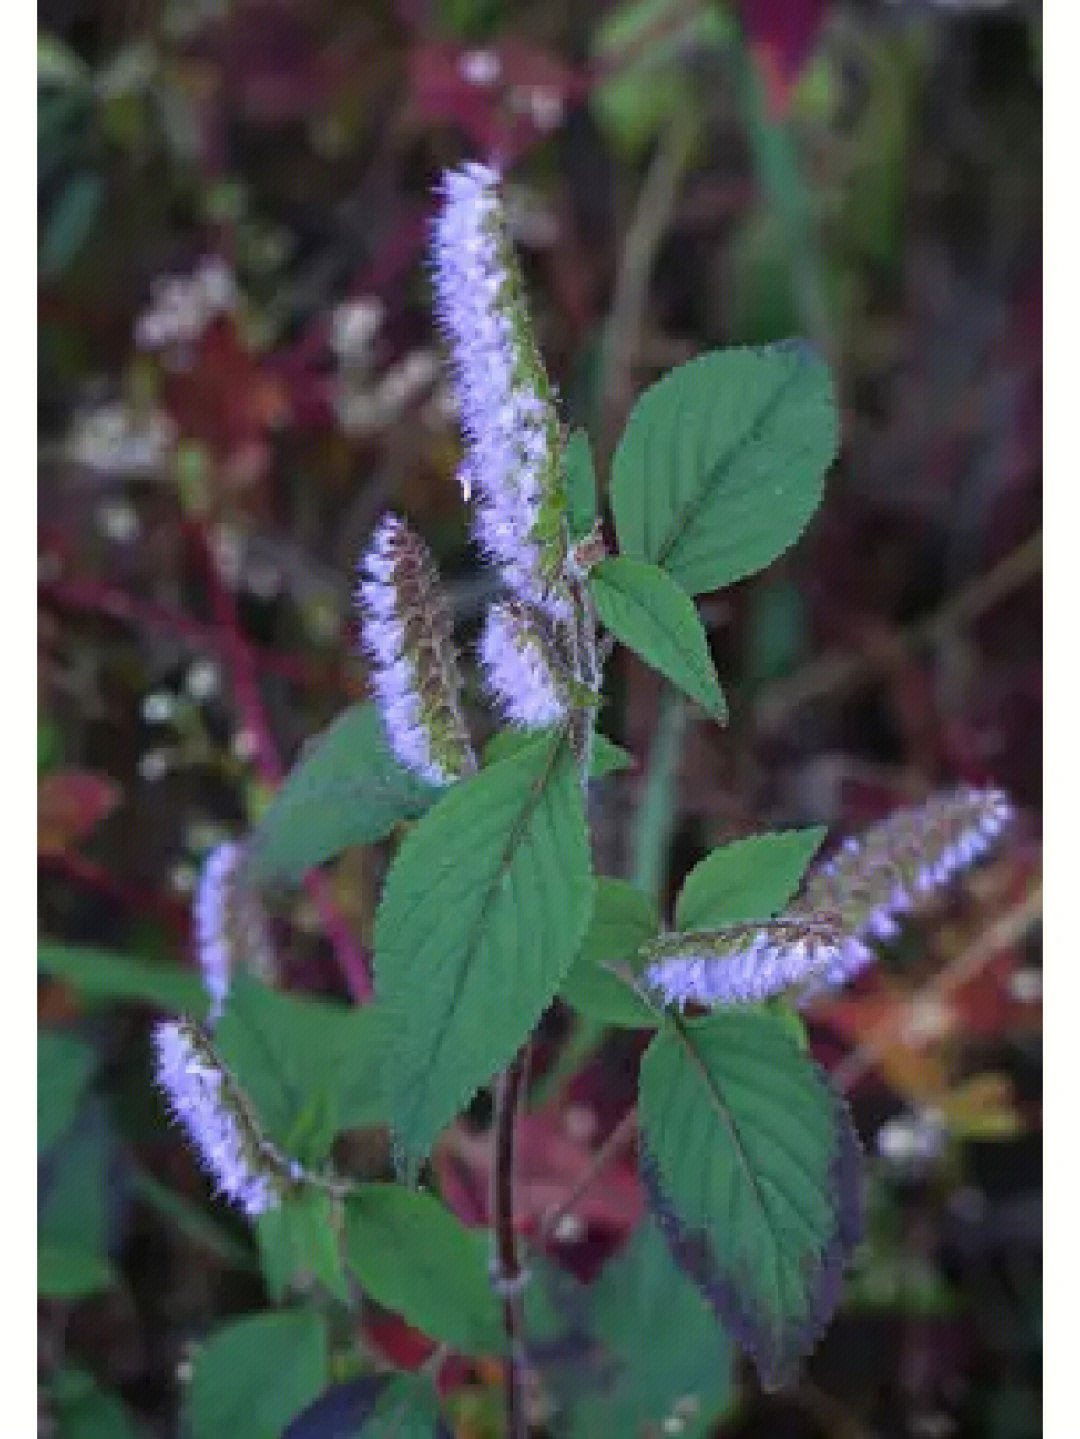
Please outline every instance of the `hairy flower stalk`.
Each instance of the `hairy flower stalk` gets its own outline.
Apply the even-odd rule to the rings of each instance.
[[[261,978],[273,978],[276,965],[266,917],[257,896],[243,881],[241,869],[245,854],[243,846],[230,842],[218,846],[205,861],[194,899],[194,925],[197,956],[205,987],[211,998],[210,1022],[215,1023],[222,1013],[234,970],[241,963]]]
[[[1011,803],[1000,789],[964,789],[935,796],[921,806],[899,809],[858,837],[849,838],[834,856],[812,868],[801,903],[808,909],[836,914],[849,932],[866,939],[889,940],[898,932],[898,919],[986,854],[1014,815]]]
[[[479,653],[492,692],[509,722],[519,727],[530,728],[561,724],[566,718],[570,708],[566,673],[558,660],[554,637],[541,614],[516,599],[491,605],[479,645]]]
[[[280,1155],[262,1136],[241,1091],[196,1026],[186,1021],[159,1023],[154,1032],[158,1082],[165,1095],[173,1117],[182,1125],[206,1168],[213,1175],[219,1191],[252,1218],[278,1205],[289,1186],[302,1176],[302,1169]]]
[[[396,516],[388,514],[379,523],[360,566],[361,576],[357,596],[362,614],[363,640],[373,665],[372,685],[392,750],[403,765],[434,785],[445,785],[476,768],[461,707],[461,682],[448,607],[432,557],[421,540]]]
[[[869,949],[834,920],[820,916],[789,915],[761,923],[727,926],[712,932],[663,934],[642,949],[644,983],[659,992],[665,1004],[719,1007],[758,1002],[790,990],[843,983],[872,959]]]
[[[477,504],[476,537],[512,592],[561,620],[569,619],[571,607],[564,574],[567,551],[564,486],[560,468],[560,436],[554,398],[531,332],[520,273],[502,213],[496,171],[474,162],[445,175],[442,188],[443,206],[434,226],[433,272],[436,318],[449,344],[466,445],[460,478],[466,499],[475,493]]]

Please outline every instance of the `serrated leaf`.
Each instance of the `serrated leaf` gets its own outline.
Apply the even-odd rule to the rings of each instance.
[[[440,793],[397,763],[389,749],[378,713],[372,702],[347,709],[309,745],[260,820],[251,838],[248,871],[253,883],[296,882],[308,871],[352,846],[380,841],[400,822],[420,817]]]
[[[282,1203],[259,1215],[255,1226],[263,1272],[271,1297],[279,1303],[291,1285],[304,1282],[309,1276],[319,1281],[342,1303],[348,1303],[348,1289],[334,1214],[334,1201],[326,1192],[311,1188],[303,1188],[287,1196]]]
[[[661,565],[690,595],[716,589],[765,567],[796,540],[820,501],[824,476],[837,448],[837,415],[829,369],[805,342],[788,342],[763,348],[708,353],[672,371],[643,393],[632,411],[612,463],[612,503],[621,553]]]
[[[590,1288],[590,1329],[612,1354],[617,1366],[608,1390],[587,1406],[586,1432],[618,1434],[663,1433],[669,1430],[689,1437],[713,1433],[719,1414],[734,1401],[732,1346],[695,1286],[676,1266],[656,1224],[646,1217],[625,1249],[607,1264]]]
[[[64,980],[86,994],[118,1001],[130,1001],[150,1004],[199,1019],[207,1012],[208,998],[200,978],[193,972],[165,962],[155,963],[88,947],[43,943],[38,948],[38,967],[40,971]]]
[[[690,598],[674,580],[656,565],[620,556],[601,561],[590,573],[590,585],[599,618],[611,632],[720,721],[726,721],[727,709],[709,652],[705,630]]]
[[[184,1406],[185,1431],[194,1439],[236,1439],[240,1434],[255,1439],[278,1439],[292,1418],[324,1389],[328,1378],[327,1335],[322,1317],[306,1310],[249,1315],[219,1328],[199,1352]]]
[[[819,826],[805,829],[766,833],[748,837],[713,850],[690,871],[678,897],[675,910],[676,928],[683,930],[701,930],[716,926],[773,917],[785,907],[797,889],[805,871],[824,838],[826,830]]]
[[[387,1034],[385,1084],[390,1113],[406,1159],[425,1154],[439,1131],[483,1083],[514,1054],[557,989],[580,946],[591,908],[592,886],[580,780],[575,760],[563,736],[545,732],[450,790],[405,839],[387,879],[375,925],[376,990]]]
[[[37,1060],[37,1094],[38,1156],[52,1147],[71,1126],[96,1064],[95,1052],[90,1045],[71,1035],[43,1030],[38,1033]]]
[[[571,541],[577,541],[589,533],[597,517],[597,493],[592,454],[587,435],[581,430],[575,430],[571,435],[563,453],[563,468],[567,498],[567,517]]]
[[[496,1352],[503,1344],[499,1308],[489,1280],[490,1238],[485,1232],[468,1229],[432,1195],[391,1184],[360,1184],[345,1203],[345,1250],[347,1267],[372,1298],[430,1337],[466,1353]]]
[[[846,1109],[820,1070],[794,1044],[780,1023],[764,1013],[743,1011],[672,1023],[654,1039],[643,1060],[640,1080],[641,1170],[648,1201],[677,1263],[697,1285],[722,1323],[750,1352],[766,1384],[778,1383],[812,1346],[840,1300],[843,1266],[861,1232],[859,1148]]]
[[[42,1239],[38,1245],[37,1287],[39,1294],[50,1298],[77,1299],[97,1293],[112,1286],[116,1277],[110,1262],[101,1255],[78,1246]]]
[[[608,774],[632,768],[635,763],[634,756],[601,734],[593,734],[592,749],[589,775],[594,779],[603,777]]]
[[[382,1029],[373,1006],[357,1008],[274,991],[242,971],[235,977],[215,1039],[215,1046],[253,1105],[269,1138],[288,1152],[314,1165],[324,1159],[336,1132],[386,1120],[380,1086]]]
[[[629,986],[603,967],[606,961],[622,964],[635,970],[637,952],[641,945],[656,935],[660,926],[659,912],[652,899],[625,881],[597,876],[592,916],[581,949],[560,990],[561,997],[581,1013],[606,1024],[635,1028],[656,1026],[659,1016]]]

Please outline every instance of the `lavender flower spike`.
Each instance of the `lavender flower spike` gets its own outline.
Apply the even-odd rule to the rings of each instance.
[[[256,895],[244,885],[240,871],[244,856],[243,846],[232,842],[219,845],[205,862],[194,898],[194,926],[197,955],[205,986],[211,998],[210,1022],[215,1023],[222,1013],[234,969],[240,961],[261,977],[271,977],[275,969],[274,953],[265,917]]]
[[[1011,819],[1014,811],[1007,797],[1000,790],[967,788],[934,796],[921,806],[900,809],[856,838],[850,838],[834,856],[811,869],[802,902],[810,910],[835,913],[849,931],[863,938],[890,939],[898,931],[898,919],[987,853]]]
[[[461,709],[461,683],[447,605],[431,555],[420,539],[399,518],[388,513],[379,524],[361,564],[361,580],[357,594],[362,616],[363,640],[372,662],[372,685],[390,744],[401,764],[434,785],[445,785],[476,768]]]
[[[709,1008],[759,1002],[785,992],[844,982],[873,958],[865,945],[832,920],[819,916],[788,915],[758,924],[739,924],[708,932],[662,934],[640,951],[647,964],[642,974],[646,984],[660,993],[664,1003],[682,1008],[691,1003]]]
[[[172,1114],[182,1125],[208,1171],[214,1176],[219,1190],[252,1218],[278,1205],[291,1176],[296,1172],[259,1136],[239,1090],[195,1026],[185,1021],[159,1023],[154,1032],[158,1082],[166,1097]]]
[[[490,686],[509,722],[519,727],[530,728],[561,724],[567,715],[569,706],[565,680],[555,657],[552,637],[546,633],[542,616],[517,600],[494,604],[489,610],[478,649]]]
[[[433,273],[436,317],[449,345],[466,446],[460,477],[466,500],[475,491],[478,506],[477,538],[512,592],[562,620],[572,610],[564,579],[566,555],[565,494],[560,469],[560,434],[552,391],[535,346],[523,297],[523,286],[498,197],[498,173],[475,162],[444,175],[443,206],[434,226]]]

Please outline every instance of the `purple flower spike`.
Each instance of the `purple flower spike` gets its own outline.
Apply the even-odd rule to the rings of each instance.
[[[443,205],[433,231],[433,276],[436,318],[449,346],[466,447],[460,478],[465,498],[476,497],[476,537],[512,592],[560,620],[572,612],[564,580],[566,556],[565,498],[559,464],[560,436],[553,394],[532,337],[519,270],[503,218],[496,171],[474,162],[445,175],[442,188]]]
[[[196,1028],[185,1021],[159,1023],[154,1032],[158,1082],[166,1097],[172,1116],[181,1124],[221,1193],[239,1205],[251,1219],[281,1203],[288,1168],[256,1134],[242,1098],[228,1072],[221,1066]]]
[[[898,919],[951,882],[955,876],[985,856],[1013,816],[1012,804],[1000,790],[967,788],[933,797],[922,806],[900,809],[856,838],[849,838],[835,855],[812,870],[800,904],[816,913],[836,914],[853,935],[886,942],[899,932]]]
[[[872,959],[869,950],[834,921],[822,916],[787,915],[759,924],[739,924],[708,932],[665,934],[642,948],[644,981],[661,995],[664,1003],[684,1009],[688,1003],[710,1008],[760,1002],[781,993],[843,983]]]
[[[489,610],[479,649],[490,687],[510,723],[523,728],[561,724],[568,714],[566,686],[554,653],[554,644],[541,615],[516,600],[493,605]]]
[[[276,968],[273,948],[265,916],[257,897],[243,882],[240,872],[244,856],[243,846],[226,842],[214,850],[204,864],[194,899],[194,924],[197,955],[205,986],[211,998],[209,1018],[212,1024],[220,1018],[235,967],[240,962],[264,979],[272,977]]]
[[[460,673],[451,630],[449,609],[432,559],[424,543],[395,515],[384,516],[360,565],[361,577],[357,595],[362,617],[364,645],[372,661],[372,684],[389,742],[400,763],[432,784],[444,786],[476,767],[462,713]]]

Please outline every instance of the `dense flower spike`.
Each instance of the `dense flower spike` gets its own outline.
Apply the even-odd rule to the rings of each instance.
[[[708,932],[664,934],[649,943],[640,953],[647,963],[642,976],[648,985],[659,992],[665,1004],[715,1007],[757,1002],[787,991],[841,983],[861,969],[873,957],[865,945],[836,922],[819,916],[788,915],[758,924],[739,924]]]
[[[159,1023],[154,1032],[158,1082],[168,1101],[171,1113],[181,1124],[221,1192],[253,1218],[279,1204],[286,1187],[302,1173],[298,1166],[289,1164],[259,1136],[241,1093],[196,1027],[185,1021]]]
[[[493,605],[489,610],[478,650],[491,688],[509,722],[524,729],[562,723],[568,712],[566,681],[556,656],[554,640],[544,624],[543,617],[520,602],[513,600]]]
[[[559,463],[560,437],[553,395],[532,337],[519,270],[502,215],[496,171],[474,162],[444,176],[443,206],[434,226],[433,249],[436,317],[450,347],[466,445],[460,479],[467,500],[474,491],[478,503],[477,536],[486,553],[498,565],[509,589],[560,619],[570,615],[570,603],[564,580],[566,554],[565,497]]]
[[[397,516],[387,514],[379,523],[361,565],[361,579],[357,596],[362,612],[364,643],[373,663],[372,683],[390,744],[402,764],[433,784],[444,785],[476,768],[461,709],[461,683],[447,604],[432,559],[425,545]]]
[[[834,856],[812,868],[801,904],[812,911],[834,913],[850,932],[866,939],[890,940],[898,931],[897,919],[912,910],[918,902],[948,884],[955,875],[981,858],[998,838],[1014,813],[1008,798],[998,789],[963,789],[935,796],[920,806],[900,809],[856,838],[849,838]]]
[[[244,854],[243,846],[226,842],[214,850],[204,864],[194,899],[194,926],[198,960],[205,986],[211,998],[210,1021],[214,1022],[221,1016],[234,968],[241,963],[262,978],[272,978],[275,970],[274,953],[265,915],[255,893],[244,884],[240,872]]]

